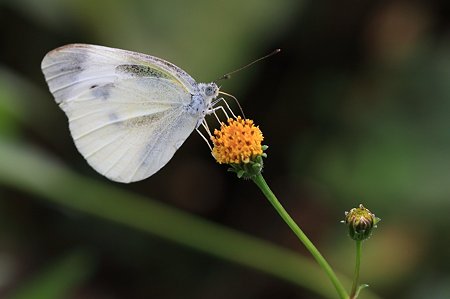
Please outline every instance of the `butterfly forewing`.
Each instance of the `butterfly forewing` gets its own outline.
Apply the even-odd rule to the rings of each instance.
[[[42,68],[51,92],[68,117],[71,134],[79,151],[93,168],[110,179],[121,182],[130,182],[144,179],[157,171],[168,162],[178,148],[194,129],[198,119],[185,111],[185,106],[191,102],[191,94],[196,92],[197,84],[189,75],[174,65],[155,57],[128,51],[90,45],[75,44],[62,47],[48,53],[42,63]]]

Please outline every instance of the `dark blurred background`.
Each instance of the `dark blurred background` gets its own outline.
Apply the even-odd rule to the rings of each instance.
[[[383,219],[373,237],[364,244],[362,280],[383,298],[450,298],[449,211],[450,183],[450,1],[301,1],[293,0],[271,1],[181,1],[1,0],[0,8],[0,147],[20,143],[20,149],[50,157],[77,174],[104,185],[125,189],[217,223],[308,255],[253,183],[236,179],[224,166],[215,163],[202,139],[194,133],[165,168],[149,179],[128,186],[109,182],[89,167],[73,145],[65,118],[48,91],[39,66],[43,56],[54,48],[72,42],[91,43],[137,51],[161,57],[178,65],[200,82],[208,82],[277,48],[283,52],[221,82],[222,89],[238,98],[246,114],[259,125],[269,146],[264,175],[281,201],[336,269],[350,276],[353,270],[353,245],[339,221],[347,210],[362,203]],[[316,294],[267,274],[184,247],[172,242],[54,204],[16,184],[10,175],[21,163],[0,155],[0,247],[0,298],[13,298],[21,288],[35,288],[45,294],[45,286],[38,278],[53,272],[53,283],[63,288],[71,280],[63,298],[217,298],[322,298]],[[28,163],[28,174],[39,177],[41,170]],[[36,292],[34,298],[49,298]],[[74,190],[82,195],[87,190]]]

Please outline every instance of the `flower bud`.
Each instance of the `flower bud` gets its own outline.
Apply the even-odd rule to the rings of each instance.
[[[352,239],[357,241],[361,241],[369,238],[372,232],[373,228],[376,228],[378,223],[381,219],[377,217],[361,204],[360,204],[358,208],[352,208],[349,212],[345,212],[345,220],[341,221],[348,225],[349,229],[349,234]]]

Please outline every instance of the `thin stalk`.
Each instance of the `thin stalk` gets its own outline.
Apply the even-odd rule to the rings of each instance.
[[[258,174],[252,179],[255,183],[261,190],[266,197],[278,213],[298,238],[312,255],[322,269],[323,269],[334,286],[341,299],[348,299],[349,297],[345,289],[328,263],[318,250],[295,222],[290,216],[278,200],[269,187],[261,174]]]
[[[359,285],[360,268],[361,254],[362,241],[355,241],[356,247],[356,254],[355,269],[354,274],[353,283],[350,295],[350,299],[353,299],[357,297],[357,296]]]

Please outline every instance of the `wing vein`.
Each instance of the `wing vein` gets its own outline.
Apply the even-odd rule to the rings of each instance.
[[[72,70],[70,71],[57,73],[56,75],[46,77],[46,80],[49,81],[54,80],[60,77],[71,74],[76,73],[81,71],[78,70]]]
[[[104,171],[104,175],[107,176],[107,174],[123,159],[128,153],[129,155],[129,150],[125,151],[108,167],[109,168]],[[124,138],[121,143],[119,147],[118,148],[122,147],[122,146],[127,138]],[[110,157],[109,155],[108,158]]]
[[[165,111],[159,111],[161,112],[150,113],[146,113],[125,118],[119,119],[104,123],[78,136],[73,136],[73,139],[76,141],[94,132],[106,127],[110,125],[112,125],[126,121],[132,120],[133,119],[137,119],[141,117],[153,116],[157,114],[162,114],[167,112]]]
[[[60,60],[49,64],[43,65],[42,68],[44,70],[51,67],[62,64],[66,63],[70,62],[69,63],[73,61],[70,60]]]
[[[153,143],[146,151],[143,157],[134,170],[131,174],[130,179],[130,181],[134,178],[137,172],[145,162],[152,151],[159,142],[159,140],[163,134],[170,131],[170,128],[174,126],[176,122],[173,122],[170,126],[170,124],[166,126],[166,128],[159,130],[157,135],[156,135]],[[174,119],[178,118],[178,116],[176,117],[172,117],[172,119]],[[169,122],[168,122],[166,123],[171,123]]]
[[[108,76],[103,76],[91,77],[85,78],[81,80],[74,81],[70,83],[63,86],[61,86],[53,90],[52,89],[52,93],[55,93],[60,91],[66,88],[71,87],[75,85],[79,84],[83,82],[86,82],[99,79],[111,78],[116,79],[116,75],[112,75]]]
[[[106,143],[102,145],[98,148],[89,153],[84,155],[85,159],[87,159],[89,158],[101,150],[112,144],[124,136],[124,134],[122,134],[117,136],[109,142]]]

